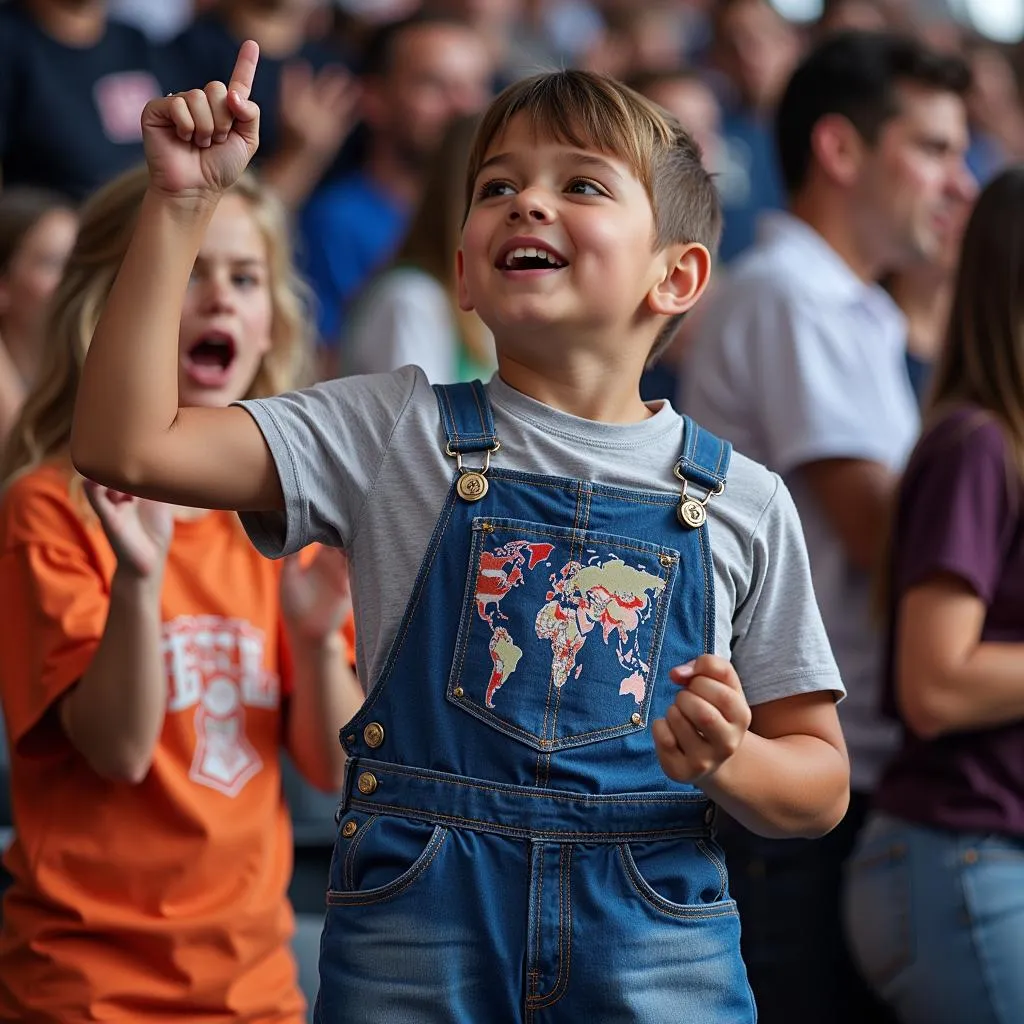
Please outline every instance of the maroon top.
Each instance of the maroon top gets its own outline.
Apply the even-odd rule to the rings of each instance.
[[[963,579],[987,605],[981,640],[1021,643],[1021,691],[1024,698],[1024,487],[1010,459],[1006,439],[999,425],[978,410],[961,408],[947,415],[921,439],[908,464],[900,494],[893,547],[892,590],[894,610],[904,592],[936,573],[950,573]],[[947,735],[924,741],[905,729],[903,747],[887,770],[876,796],[876,807],[904,819],[958,831],[1024,835],[1024,718],[1000,727]],[[889,655],[883,700],[887,711],[896,717],[893,655],[896,626],[894,617],[890,621]]]

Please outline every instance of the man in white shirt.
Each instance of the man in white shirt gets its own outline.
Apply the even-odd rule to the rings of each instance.
[[[876,282],[884,272],[937,254],[976,188],[963,162],[968,139],[963,99],[969,73],[959,59],[931,52],[914,40],[885,34],[848,33],[824,41],[796,71],[781,102],[775,130],[790,211],[767,216],[759,243],[733,267],[702,315],[685,377],[681,408],[708,428],[729,438],[738,450],[780,473],[790,486],[803,521],[819,605],[849,696],[840,709],[851,757],[853,798],[845,823],[820,842],[760,840],[727,823],[724,835],[744,927],[744,952],[763,1024],[880,1024],[887,1018],[853,970],[843,941],[839,909],[840,876],[878,777],[896,742],[895,726],[879,710],[883,644],[871,599],[873,574],[884,546],[890,506],[900,472],[919,431],[917,407],[905,365],[906,325],[901,312]]]

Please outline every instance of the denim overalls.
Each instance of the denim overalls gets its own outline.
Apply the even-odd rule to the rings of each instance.
[[[667,669],[714,649],[714,584],[704,506],[724,484],[731,448],[686,419],[683,453],[676,468],[682,491],[640,491],[490,466],[499,445],[485,389],[476,382],[436,388],[454,478],[388,659],[363,708],[341,732],[349,762],[329,883],[316,1020],[321,1024],[504,1024],[514,1022],[746,1024],[756,1017],[739,950],[739,921],[720,848],[712,837],[714,809],[700,790],[668,780],[657,761],[649,728],[677,693]],[[505,450],[501,462],[526,464],[530,453]]]

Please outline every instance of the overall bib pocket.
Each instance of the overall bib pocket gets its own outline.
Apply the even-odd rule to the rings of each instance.
[[[366,815],[350,813],[343,819],[331,867],[330,887],[327,893],[328,906],[363,905],[380,902],[398,895],[414,884],[429,868],[441,850],[449,831],[445,827],[402,817],[378,814]]]
[[[677,550],[622,536],[505,518],[474,518],[468,572],[452,670],[447,689],[448,700],[506,735],[537,750],[547,752],[609,739],[646,728],[671,597],[681,558]]]

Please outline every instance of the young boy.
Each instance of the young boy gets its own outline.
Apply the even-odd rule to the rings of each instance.
[[[197,246],[219,195],[244,169],[257,145],[259,112],[247,97],[258,53],[246,42],[231,82],[155,101],[143,115],[151,189],[86,360],[74,425],[73,456],[85,476],[163,501],[238,509],[259,549],[276,556],[315,540],[345,547],[352,563],[361,677],[369,683],[369,699],[340,735],[349,757],[321,957],[320,1021],[690,1021],[741,1024],[756,1017],[739,952],[739,922],[713,832],[716,805],[764,836],[820,836],[842,819],[848,796],[848,764],[834,706],[843,689],[814,602],[799,523],[783,484],[663,404],[644,406],[637,385],[652,348],[705,290],[720,218],[713,186],[688,135],[643,100],[611,80],[574,71],[541,76],[506,89],[484,118],[469,170],[468,209],[459,261],[462,303],[477,310],[496,336],[500,370],[491,383],[431,389],[420,371],[333,381],[300,393],[222,410],[178,409],[176,323]]]

